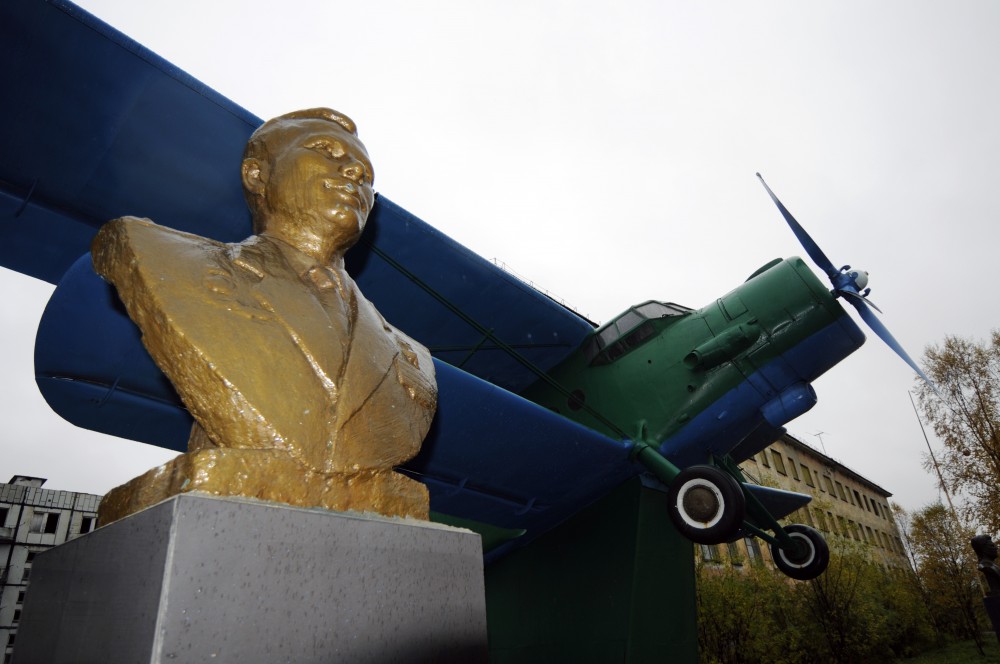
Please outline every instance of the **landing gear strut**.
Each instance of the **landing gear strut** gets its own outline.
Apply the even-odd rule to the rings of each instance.
[[[680,470],[648,444],[640,442],[635,445],[634,456],[668,486],[667,495],[670,518],[676,528],[684,537],[698,544],[715,544],[734,541],[743,536],[754,535],[768,542],[776,566],[786,575],[796,580],[809,580],[818,576],[828,567],[829,549],[822,535],[810,526],[795,524],[783,527],[753,493],[743,489],[741,470],[730,457],[715,457],[719,466],[699,465]]]

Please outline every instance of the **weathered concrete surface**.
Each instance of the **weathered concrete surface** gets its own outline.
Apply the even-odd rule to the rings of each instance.
[[[15,649],[15,662],[240,662],[360,662],[487,661],[487,639],[481,544],[476,533],[424,522],[274,505],[185,493],[37,557]]]

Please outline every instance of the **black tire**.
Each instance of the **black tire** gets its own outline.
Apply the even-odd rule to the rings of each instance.
[[[825,571],[829,562],[829,548],[823,536],[813,528],[802,524],[792,524],[784,528],[787,534],[794,540],[800,544],[800,551],[788,552],[776,544],[770,544],[772,557],[778,569],[791,578],[799,580],[810,580],[817,577]]]
[[[746,512],[745,498],[742,489],[736,480],[724,471],[711,466],[698,465],[683,469],[671,483],[667,493],[670,517],[677,530],[688,539],[699,544],[716,544],[725,542],[733,538],[741,528]]]

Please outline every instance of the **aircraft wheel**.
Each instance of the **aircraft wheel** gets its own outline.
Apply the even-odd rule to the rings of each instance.
[[[801,524],[792,524],[784,528],[787,534],[800,545],[798,551],[790,552],[786,551],[776,544],[770,544],[772,556],[776,565],[785,575],[798,580],[809,580],[817,577],[826,569],[829,562],[829,548],[822,535],[811,527]]]
[[[741,528],[746,510],[745,497],[737,481],[720,469],[705,465],[689,467],[680,472],[670,485],[667,493],[671,520],[679,532],[691,541],[701,544],[717,544],[731,539]]]

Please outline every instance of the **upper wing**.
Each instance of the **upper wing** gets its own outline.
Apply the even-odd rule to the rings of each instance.
[[[0,211],[5,218],[0,245],[0,265],[55,283],[81,254],[85,253],[97,228],[109,219],[130,214],[153,218],[162,224],[228,242],[248,236],[249,219],[233,164],[239,161],[247,138],[260,120],[69,2],[34,0],[6,0],[0,4],[0,84],[5,100],[0,106]]]
[[[107,364],[85,364],[90,360],[121,359],[104,328],[122,324],[113,318],[114,298],[85,265],[67,273],[103,222],[122,215],[146,216],[164,225],[225,241],[234,241],[250,235],[249,216],[243,199],[238,169],[245,141],[260,120],[74,5],[62,1],[10,0],[0,4],[0,56],[5,64],[0,79],[7,101],[0,111],[0,212],[13,219],[3,225],[0,259],[2,265],[61,285],[40,330],[36,359],[41,388],[56,410],[79,422],[79,411],[95,404],[82,384],[106,383],[120,389],[143,388],[161,381],[147,365],[134,369],[114,361],[121,371],[110,377]],[[391,323],[430,348],[436,356],[508,389],[517,391],[536,378],[526,365],[497,348],[496,339],[516,349],[530,363],[545,370],[564,358],[592,328],[592,324],[489,263],[381,196],[358,247],[349,254],[348,267],[364,292]],[[66,383],[67,377],[82,383],[79,397]],[[102,427],[123,435],[118,423]],[[59,376],[60,388],[50,387],[52,376]],[[84,293],[87,298],[67,297],[65,293]],[[110,407],[108,399],[97,399],[103,409]],[[122,412],[114,417],[142,418]]]

